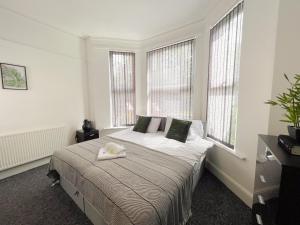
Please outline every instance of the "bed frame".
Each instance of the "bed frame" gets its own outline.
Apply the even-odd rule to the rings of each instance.
[[[84,198],[83,194],[78,191],[74,185],[65,178],[62,176],[60,176],[60,185],[82,211],[90,220],[94,225],[107,225],[103,219],[103,217],[100,213],[88,200]]]

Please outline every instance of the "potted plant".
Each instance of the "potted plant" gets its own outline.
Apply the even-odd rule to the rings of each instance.
[[[269,104],[273,106],[278,106],[285,110],[284,119],[283,119],[279,121],[286,122],[291,124],[293,124],[288,126],[288,131],[290,136],[300,143],[300,76],[299,74],[295,74],[293,82],[291,81],[290,80],[286,74],[284,74],[284,77],[290,85],[290,87],[284,92],[280,94],[276,97],[276,100],[269,100],[264,103]]]

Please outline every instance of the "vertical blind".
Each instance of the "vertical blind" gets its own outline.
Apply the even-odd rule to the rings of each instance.
[[[135,120],[135,54],[127,52],[120,52],[110,51],[110,70],[111,92],[111,99],[112,125],[116,127],[117,126],[125,126],[134,124]]]
[[[148,101],[147,106],[148,114],[155,116],[168,116],[186,119],[190,119],[192,115],[192,84],[194,40],[189,40],[176,44],[151,51],[147,53],[147,69]]]
[[[234,148],[236,132],[238,89],[238,84],[240,69],[240,58],[242,33],[243,15],[243,2],[240,3],[216,25],[210,30],[210,53],[209,70],[208,93],[207,122],[207,135],[212,138],[226,145],[231,148]]]

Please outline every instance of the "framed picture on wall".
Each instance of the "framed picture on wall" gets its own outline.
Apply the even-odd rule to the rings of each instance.
[[[1,73],[2,85],[3,89],[22,90],[28,90],[27,81],[26,71],[26,67],[24,66],[9,64],[4,63],[0,63],[0,69]]]

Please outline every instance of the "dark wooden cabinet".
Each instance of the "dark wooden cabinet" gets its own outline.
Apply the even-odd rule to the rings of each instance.
[[[94,139],[99,138],[99,130],[93,129],[88,132],[83,132],[85,131],[81,130],[76,131],[76,135],[75,138],[77,143]]]
[[[300,207],[300,157],[290,155],[281,149],[278,145],[276,136],[263,135],[259,135],[256,164],[256,169],[254,190],[252,211],[253,215],[253,224],[276,225],[300,225],[300,215],[299,211]]]

